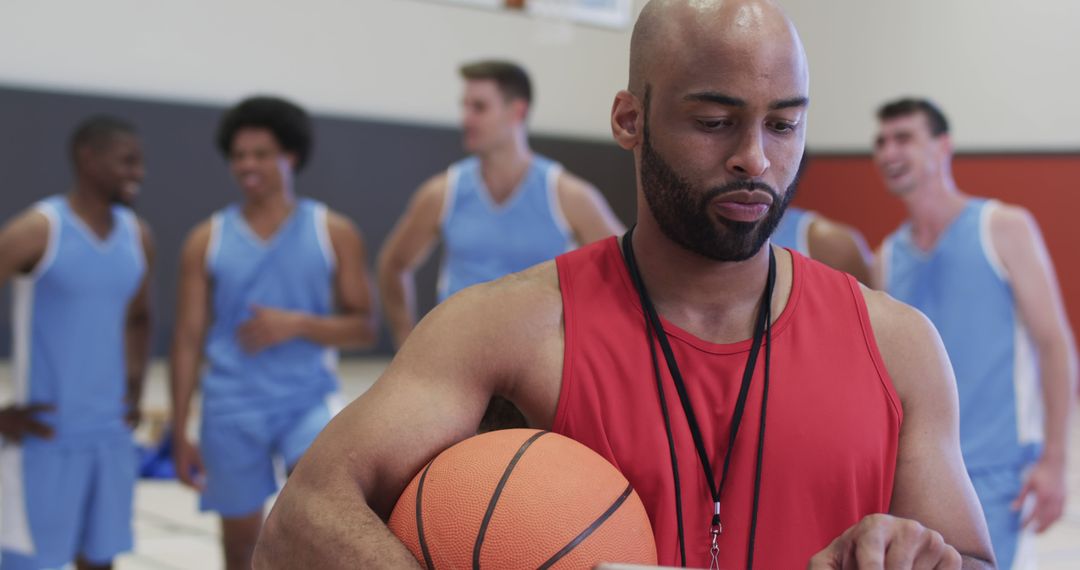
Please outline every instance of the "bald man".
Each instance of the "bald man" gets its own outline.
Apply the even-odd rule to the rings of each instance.
[[[416,567],[417,562],[383,524],[408,481],[439,451],[473,434],[491,395],[502,395],[520,408],[532,426],[576,438],[619,466],[641,497],[650,517],[661,564],[704,567],[819,568],[988,568],[994,560],[979,508],[959,454],[955,386],[944,350],[932,325],[916,311],[858,285],[853,278],[783,249],[766,245],[787,204],[804,149],[808,68],[797,32],[779,8],[768,2],[651,1],[641,13],[632,38],[629,88],[616,94],[610,120],[617,144],[633,152],[637,177],[638,226],[621,239],[609,238],[498,281],[471,288],[442,304],[418,325],[381,379],[328,426],[295,470],[267,521],[256,556],[257,568]],[[748,391],[741,423],[732,422],[737,393]],[[768,402],[767,447],[760,426]],[[720,468],[727,456],[732,463],[723,482]],[[731,447],[727,435],[741,425]]]

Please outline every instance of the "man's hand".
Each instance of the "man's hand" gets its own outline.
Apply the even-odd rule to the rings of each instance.
[[[46,439],[52,438],[54,434],[52,427],[35,419],[36,414],[55,410],[55,406],[48,404],[32,404],[27,406],[13,406],[0,410],[0,435],[8,439],[18,442],[27,434]]]
[[[299,313],[255,305],[251,307],[253,316],[237,328],[237,337],[242,347],[248,352],[253,354],[290,340],[298,336],[299,326],[303,315]]]
[[[1019,494],[1011,506],[1015,510],[1020,510],[1029,496],[1034,496],[1034,507],[1025,516],[1021,526],[1026,527],[1034,522],[1036,532],[1042,533],[1055,523],[1063,514],[1066,496],[1065,469],[1064,461],[1045,457],[1034,465],[1029,473]]]
[[[855,570],[929,568],[947,570],[959,570],[963,561],[957,550],[945,543],[940,533],[925,527],[915,521],[882,514],[874,514],[866,517],[846,531],[810,560],[808,570],[834,570],[848,569]]]
[[[199,491],[203,491],[205,487],[205,468],[199,450],[183,434],[174,434],[173,445],[173,456],[175,469],[178,477],[184,484]]]
[[[129,429],[133,431],[138,428],[142,420],[141,399],[141,394],[137,394],[132,392],[141,392],[142,378],[134,379],[128,379],[128,393],[124,399],[124,409],[125,407],[124,419],[125,423]]]
[[[124,419],[125,423],[129,429],[134,431],[140,425],[142,418],[142,414],[141,409],[137,406],[129,406],[125,414]]]

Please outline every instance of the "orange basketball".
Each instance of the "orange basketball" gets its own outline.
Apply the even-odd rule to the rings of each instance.
[[[650,524],[642,502],[619,471],[599,455],[578,442],[551,432],[523,429],[493,431],[463,441],[439,454],[417,475],[401,495],[389,521],[389,527],[427,569],[591,568],[601,562],[656,564],[656,550]]]

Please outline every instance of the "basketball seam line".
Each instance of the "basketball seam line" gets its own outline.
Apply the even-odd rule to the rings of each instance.
[[[542,431],[535,434],[525,441],[508,464],[499,482],[496,487],[488,506],[480,527],[475,544],[473,554],[473,570],[480,570],[480,557],[482,545],[484,541],[487,529],[502,491],[506,484],[513,470],[518,462],[532,443],[550,431]]]
[[[433,459],[425,468],[418,484],[416,502],[416,517],[418,534],[418,538],[425,563],[425,567],[429,570],[435,570],[435,569],[426,540],[424,532],[422,508],[422,499],[424,484],[427,475],[433,462]]]
[[[545,570],[549,568],[572,551],[577,546],[591,535],[619,509],[633,491],[632,485],[628,484],[626,488],[610,507],[588,527],[547,561],[539,567],[539,570]]]

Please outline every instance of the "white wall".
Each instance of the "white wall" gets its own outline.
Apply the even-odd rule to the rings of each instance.
[[[512,13],[408,0],[0,0],[0,83],[107,92],[194,101],[229,102],[256,91],[285,94],[324,112],[450,124],[456,121],[461,88],[456,68],[465,61],[492,55],[521,61],[533,75],[538,102],[533,117],[536,130],[587,136],[607,136],[607,115],[614,93],[625,83],[629,33],[589,27],[570,28]]]
[[[323,112],[450,125],[456,121],[459,90],[456,65],[471,59],[493,55],[519,60],[533,72],[539,97],[533,120],[536,131],[606,139],[609,135],[607,116],[613,93],[625,84],[629,33],[577,26],[571,31],[516,15],[412,0],[0,0],[0,83],[180,100],[226,103],[256,91],[283,93]],[[906,93],[929,95],[940,102],[953,120],[957,145],[965,149],[1045,150],[1080,149],[1080,2],[1062,0],[782,0],[799,27],[810,57],[812,70],[810,144],[818,150],[866,150],[874,128],[873,111],[882,100]]]
[[[875,128],[874,113],[879,103],[903,94],[929,95],[943,107],[951,119],[956,146],[969,150],[1080,150],[1080,2],[1073,0],[781,0],[801,32],[811,63],[811,145],[818,148],[866,150]]]

